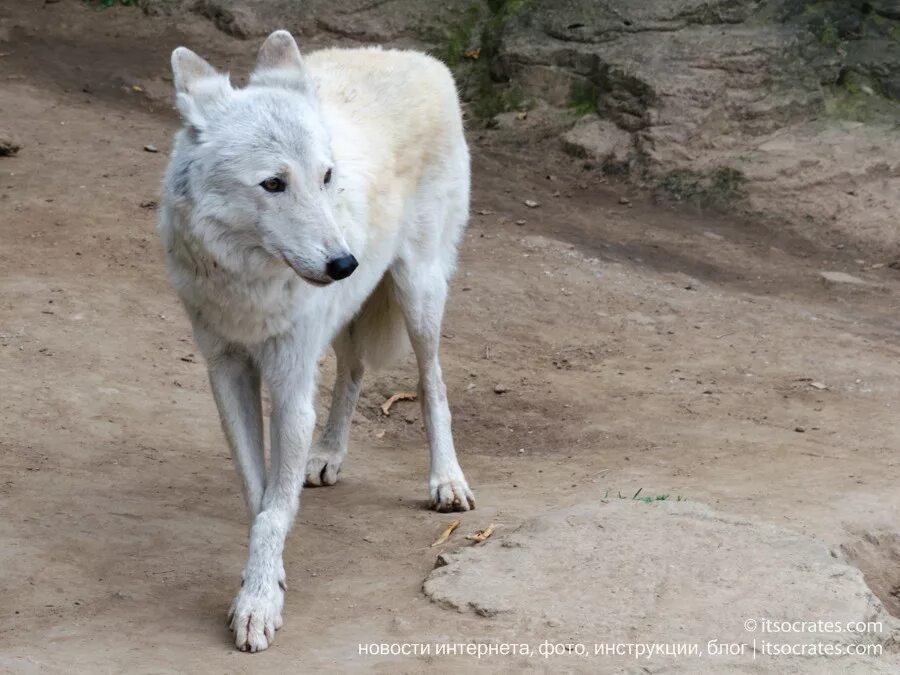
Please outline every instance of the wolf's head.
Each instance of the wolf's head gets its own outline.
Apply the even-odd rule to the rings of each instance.
[[[298,275],[317,286],[349,276],[358,265],[332,215],[340,168],[334,164],[329,133],[319,105],[315,85],[306,69],[295,41],[287,31],[277,31],[269,36],[261,47],[248,87],[234,90],[226,74],[221,74],[195,53],[181,46],[171,54],[178,108],[186,126],[179,145],[187,156],[184,179],[192,199],[192,220],[202,224],[203,237],[217,253],[232,260],[264,258],[275,264],[288,264]]]

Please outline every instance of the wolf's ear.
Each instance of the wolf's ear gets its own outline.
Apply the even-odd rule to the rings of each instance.
[[[287,30],[278,30],[269,35],[262,45],[258,54],[256,66],[250,78],[250,85],[277,86],[302,90],[311,89],[311,82],[303,62],[298,46],[292,35]]]
[[[209,115],[222,106],[233,91],[228,75],[218,73],[209,63],[192,51],[184,47],[178,47],[172,52],[171,61],[176,92],[176,104],[186,123],[198,131],[204,127]]]

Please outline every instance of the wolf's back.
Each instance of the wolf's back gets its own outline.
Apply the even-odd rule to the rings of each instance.
[[[319,81],[319,95],[325,105],[338,107],[358,124],[389,140],[395,153],[403,154],[420,151],[426,154],[417,160],[427,164],[431,155],[447,151],[464,140],[462,118],[455,82],[452,75],[445,65],[436,59],[420,52],[369,47],[357,49],[328,49],[315,52],[307,56],[307,64]]]

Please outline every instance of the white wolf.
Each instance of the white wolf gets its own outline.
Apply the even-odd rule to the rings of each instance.
[[[267,648],[282,622],[285,576],[282,558],[284,542],[296,513],[301,486],[335,484],[347,450],[350,425],[366,365],[379,365],[409,336],[418,362],[420,395],[430,451],[429,489],[432,506],[440,511],[474,509],[474,499],[457,459],[451,434],[451,420],[438,355],[440,327],[458,243],[468,218],[470,179],[469,159],[453,77],[441,63],[421,53],[377,49],[328,49],[302,57],[291,34],[277,30],[263,44],[247,88],[238,89],[195,53],[180,47],[171,54],[175,88],[184,126],[178,133],[165,181],[160,221],[170,277],[192,321],[196,343],[207,360],[212,390],[241,480],[251,523],[248,561],[229,618],[238,649],[256,651]],[[337,354],[337,374],[329,417],[319,440],[312,445],[318,360],[330,343]],[[272,399],[270,467],[265,469],[260,381],[268,386]]]

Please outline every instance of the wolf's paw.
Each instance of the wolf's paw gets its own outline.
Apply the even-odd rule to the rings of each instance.
[[[227,622],[235,637],[235,645],[240,651],[258,652],[266,649],[274,642],[275,631],[283,626],[282,613],[285,585],[282,578],[274,587],[253,590],[245,583],[232,603]]]
[[[432,481],[430,490],[431,496],[431,508],[439,512],[469,511],[475,508],[474,496],[467,484],[464,477],[461,476],[457,479],[452,479],[439,482]]]
[[[310,487],[327,486],[333,485],[337,482],[343,460],[343,456],[338,455],[324,451],[317,451],[314,449],[311,453],[306,465],[305,478],[305,485]]]

